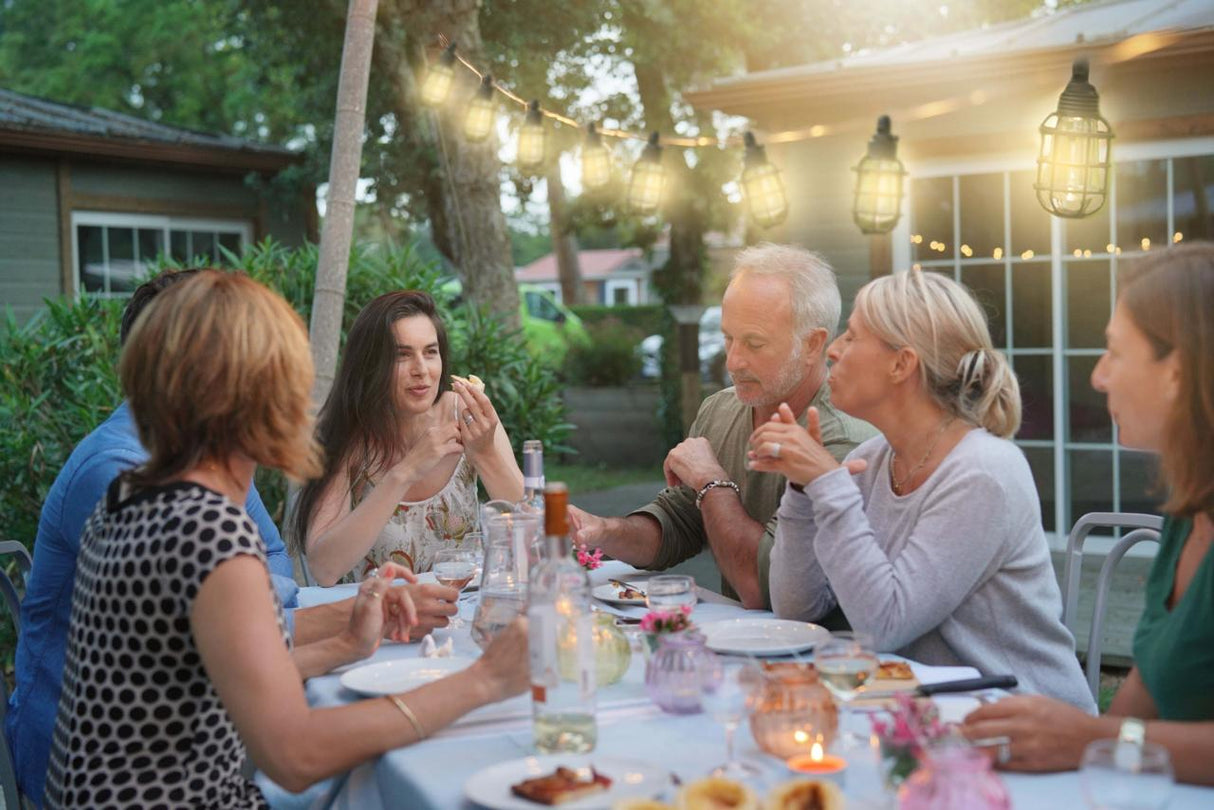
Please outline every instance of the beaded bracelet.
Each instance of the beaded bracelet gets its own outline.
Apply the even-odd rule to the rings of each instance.
[[[727,480],[712,480],[705,484],[698,492],[695,501],[695,505],[697,509],[701,509],[701,504],[705,496],[711,489],[719,487],[725,487],[733,489],[741,498],[740,487],[735,482]]]

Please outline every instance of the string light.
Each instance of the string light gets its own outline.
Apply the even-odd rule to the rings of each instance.
[[[520,129],[518,139],[517,160],[519,169],[523,171],[536,172],[542,168],[546,154],[547,140],[547,133],[537,99],[529,103],[525,121]]]
[[[447,99],[454,80],[454,71],[453,66],[456,59],[456,44],[452,41],[442,53],[438,61],[429,67],[422,85],[421,94],[422,103],[429,106],[437,106],[443,103]]]
[[[634,166],[631,176],[627,196],[628,204],[639,214],[648,215],[657,211],[666,182],[666,173],[662,161],[662,148],[659,144],[659,133],[653,132],[650,136],[646,147]]]
[[[611,172],[611,157],[610,152],[603,142],[601,137],[596,130],[596,124],[592,123],[587,126],[587,136],[582,148],[581,156],[582,166],[582,183],[587,190],[594,191],[605,187],[610,180]]]
[[[758,144],[753,134],[748,131],[744,137],[746,151],[741,181],[752,217],[757,224],[763,227],[771,227],[785,220],[788,213],[788,205],[784,187],[778,169],[767,160],[764,146]]]
[[[1100,116],[1098,92],[1088,81],[1089,69],[1086,59],[1077,59],[1073,64],[1072,78],[1060,97],[1057,110],[1049,115],[1040,126],[1041,142],[1035,188],[1039,203],[1050,213],[1063,218],[1081,218],[1091,215],[1102,208],[1106,200],[1109,174],[1112,131],[1107,121]]]
[[[489,73],[482,77],[480,86],[469,103],[465,114],[464,125],[464,134],[466,139],[471,142],[479,142],[485,140],[493,130],[496,117],[496,102],[494,96],[494,89],[493,78]]]
[[[869,144],[867,153],[854,168],[856,176],[853,219],[864,234],[879,234],[889,232],[899,220],[903,178],[906,173],[901,162],[897,159],[896,152],[898,137],[891,135],[891,124],[889,116],[883,115],[878,119],[877,130]]]

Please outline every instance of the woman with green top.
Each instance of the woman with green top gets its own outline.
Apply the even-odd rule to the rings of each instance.
[[[1094,718],[1062,703],[1039,696],[1015,696],[977,710],[966,718],[964,731],[971,739],[1007,736],[1011,742],[996,752],[997,761],[1010,770],[1051,771],[1076,768],[1088,742],[1104,738],[1145,739],[1167,747],[1179,781],[1214,784],[1214,585],[1214,402],[1214,243],[1196,243],[1144,256],[1123,275],[1116,307],[1106,330],[1107,348],[1092,374],[1092,386],[1107,395],[1108,408],[1124,446],[1158,453],[1167,498],[1160,547],[1147,582],[1145,608],[1132,642],[1135,664],[1104,716]]]

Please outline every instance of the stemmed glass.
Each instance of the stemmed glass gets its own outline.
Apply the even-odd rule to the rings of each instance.
[[[844,706],[845,718],[851,702],[874,676],[879,668],[879,661],[870,636],[856,632],[838,632],[832,634],[830,640],[814,649],[814,663],[821,681]]]
[[[1119,760],[1117,749],[1119,745],[1133,745],[1114,739],[1092,741],[1087,747],[1082,758],[1079,774],[1081,784],[1089,806],[1103,810],[1157,810],[1166,806],[1172,793],[1174,776],[1167,750],[1158,744],[1147,742],[1142,743],[1141,756],[1130,757],[1128,762]]]
[[[735,732],[751,707],[761,676],[759,669],[752,659],[708,653],[701,661],[699,670],[701,707],[714,719],[725,727],[726,762],[712,770],[712,775],[735,779],[753,778],[763,773],[756,765],[736,759],[734,748]]]
[[[678,609],[685,605],[694,606],[698,599],[694,577],[686,575],[660,575],[649,578],[645,584],[646,600],[648,608],[652,611],[663,611],[667,612]]]
[[[462,592],[475,577],[479,554],[470,547],[448,547],[437,551],[432,569],[438,584],[454,588]],[[448,623],[449,628],[461,628],[466,624],[457,612]]]

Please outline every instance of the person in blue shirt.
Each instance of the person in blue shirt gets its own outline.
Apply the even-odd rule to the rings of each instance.
[[[42,507],[33,553],[33,563],[21,609],[21,629],[15,661],[16,687],[10,699],[4,729],[14,755],[18,784],[23,794],[37,804],[41,803],[63,672],[81,528],[115,476],[146,461],[148,454],[139,439],[129,406],[123,401],[106,420],[77,445],[51,487]],[[255,488],[250,486],[246,509],[262,535],[273,585],[287,611],[288,627],[298,645],[335,637],[348,625],[352,599],[298,611],[292,563],[278,530]],[[447,616],[455,612],[456,591],[432,585],[393,589],[395,598],[385,601],[385,608],[406,611],[419,632],[411,633],[416,640],[432,627],[445,626]],[[137,317],[160,292],[197,271],[166,272],[140,286],[127,304],[121,323],[120,339],[123,345]],[[324,655],[311,648],[311,660],[296,660],[304,678],[365,656],[367,652],[355,649],[345,637]],[[410,635],[393,627],[388,632]]]

